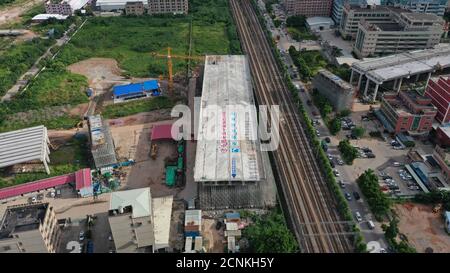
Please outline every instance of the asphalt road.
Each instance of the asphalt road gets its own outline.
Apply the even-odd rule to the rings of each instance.
[[[327,153],[331,154],[335,163],[335,169],[337,169],[340,175],[337,179],[345,182],[345,189],[342,189],[344,193],[347,192],[351,194],[351,201],[348,202],[356,223],[355,213],[358,212],[362,215],[362,221],[358,223],[362,234],[366,243],[373,242],[378,242],[381,248],[387,249],[387,243],[384,236],[384,233],[381,228],[381,224],[375,221],[375,219],[370,211],[369,207],[362,194],[355,180],[351,179],[352,176],[347,172],[347,168],[340,166],[336,163],[336,158],[341,158],[336,145],[330,145]],[[331,137],[331,134],[320,116],[315,117],[312,113],[314,110],[318,115],[319,111],[314,105],[310,106],[307,106],[307,101],[312,100],[308,90],[300,80],[293,79],[293,83],[299,85],[305,92],[299,92],[300,97],[310,117],[315,120],[319,120],[320,124],[315,128],[319,131],[320,139],[324,139],[326,137]],[[275,28],[271,19],[267,15],[266,19],[268,28],[274,35],[280,34],[280,42],[276,45],[281,52],[282,59],[287,66],[290,74],[292,75],[297,70],[288,52],[283,52],[283,49],[281,45],[281,40],[292,41],[292,38],[282,30]],[[359,200],[355,200],[352,192],[358,192],[361,198]],[[371,219],[375,225],[373,230],[369,228],[368,223]]]

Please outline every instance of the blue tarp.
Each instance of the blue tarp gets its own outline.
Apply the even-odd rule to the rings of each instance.
[[[159,88],[157,80],[153,80],[149,81],[145,81],[145,82],[126,85],[115,86],[113,89],[113,95],[116,97],[120,96],[129,95],[145,92],[151,91],[152,90],[156,90]]]
[[[238,213],[225,213],[225,218],[228,219],[240,219],[240,214]]]

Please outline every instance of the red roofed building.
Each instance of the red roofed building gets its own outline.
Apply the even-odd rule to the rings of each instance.
[[[172,124],[160,124],[162,125],[157,125],[153,126],[151,133],[151,139],[152,141],[163,140],[174,140],[174,138],[172,136]]]

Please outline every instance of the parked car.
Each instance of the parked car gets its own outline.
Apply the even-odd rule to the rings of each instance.
[[[368,223],[368,227],[373,230],[375,227],[374,223],[372,222],[374,221],[369,220]],[[381,248],[380,251],[381,253]]]
[[[367,153],[366,156],[367,154],[367,158],[376,158],[375,154],[371,153]]]
[[[325,140],[328,144],[329,143],[331,142],[331,139],[328,137],[326,137]]]
[[[345,198],[349,201],[353,200],[352,199],[351,195],[349,193],[345,193]]]
[[[339,177],[340,176],[339,172],[335,169],[334,168],[333,172],[336,177]]]
[[[393,162],[393,166],[397,167],[402,165],[400,164],[402,163],[397,162]]]
[[[362,220],[361,214],[357,211],[355,213],[355,217],[358,222],[361,222]]]
[[[354,191],[353,194],[353,195],[355,198],[355,200],[359,200],[360,198],[360,196],[358,192]]]
[[[340,187],[344,189],[345,188],[345,184],[342,180],[339,180],[338,184],[339,182]]]
[[[341,159],[337,159],[337,164],[340,165],[344,165],[344,163]]]

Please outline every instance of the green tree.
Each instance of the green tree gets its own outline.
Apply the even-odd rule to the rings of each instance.
[[[346,139],[339,142],[338,148],[341,153],[344,160],[347,164],[352,165],[354,160],[355,159],[356,159],[358,154],[358,150],[356,148],[351,145],[348,139]]]
[[[330,132],[332,135],[336,135],[341,129],[341,119],[336,117],[337,118],[333,118],[329,123],[329,128]]]
[[[339,117],[346,117],[350,115],[351,114],[351,110],[347,109],[343,109],[345,110],[341,110],[339,113]]]
[[[365,132],[365,129],[361,127],[357,126],[359,127],[354,127],[356,128],[352,129],[352,134],[359,138],[363,137]]]
[[[280,213],[272,212],[267,215],[261,216],[254,215],[254,223],[243,230],[243,236],[249,240],[250,246],[250,251],[257,253],[292,253],[298,251],[298,245],[293,235],[286,226],[283,216]]]
[[[302,28],[306,27],[306,17],[302,15],[294,15],[296,16],[291,16],[287,18],[286,23],[286,25],[287,27]]]
[[[382,192],[378,183],[378,178],[372,169],[369,169],[362,174],[357,180],[357,182],[362,192],[366,198],[371,210],[377,218],[380,218],[388,213],[390,209],[391,205],[391,200]]]

